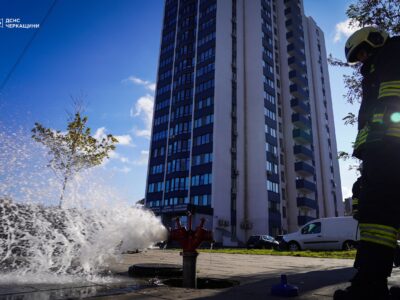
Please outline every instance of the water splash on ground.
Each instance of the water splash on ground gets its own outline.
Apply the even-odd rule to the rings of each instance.
[[[108,280],[103,271],[108,269],[108,263],[118,261],[124,251],[147,248],[156,241],[165,240],[166,230],[154,215],[138,206],[134,206],[121,199],[108,184],[101,167],[82,173],[69,183],[65,196],[65,204],[62,209],[58,207],[58,199],[61,188],[60,182],[46,165],[48,160],[46,150],[34,143],[22,129],[17,133],[10,133],[0,125],[0,283],[28,282],[33,283],[44,282],[48,283],[86,281],[97,281]]]

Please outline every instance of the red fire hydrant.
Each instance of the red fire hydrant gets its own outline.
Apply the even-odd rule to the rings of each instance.
[[[192,225],[192,216],[189,212],[188,224],[188,228],[182,227],[179,217],[176,218],[176,222],[177,228],[170,231],[170,239],[177,241],[181,244],[183,251],[180,253],[183,258],[183,287],[193,288],[197,287],[196,269],[196,265],[198,253],[196,250],[200,244],[204,241],[213,242],[213,237],[212,232],[204,229],[203,227],[205,222],[205,218],[202,218],[200,224],[194,231],[191,229]]]

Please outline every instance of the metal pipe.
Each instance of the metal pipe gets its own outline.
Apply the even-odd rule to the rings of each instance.
[[[183,257],[183,287],[188,288],[197,288],[197,275],[196,268],[198,252],[181,252],[181,256]]]

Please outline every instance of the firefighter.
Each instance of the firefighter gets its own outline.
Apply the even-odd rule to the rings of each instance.
[[[359,216],[358,213],[358,209],[359,201],[361,190],[361,177],[358,177],[354,184],[353,183],[352,192],[352,215],[355,220],[358,220]]]
[[[358,133],[354,146],[354,156],[362,160],[363,164],[361,183],[360,201],[358,205],[358,217],[360,229],[360,241],[355,260],[356,274],[351,281],[351,285],[344,290],[337,290],[334,295],[334,300],[349,299],[389,299],[389,292],[387,284],[387,279],[391,274],[398,230],[400,223],[400,77],[400,37],[390,37],[386,32],[375,27],[364,27],[351,35],[346,43],[345,50],[346,58],[349,63],[361,62],[362,86],[362,100],[358,117]],[[392,288],[391,295],[398,294],[398,289]]]

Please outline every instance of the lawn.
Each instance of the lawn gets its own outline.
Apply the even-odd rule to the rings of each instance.
[[[327,258],[350,259],[355,259],[356,250],[344,251],[309,251],[311,250],[303,251],[281,251],[266,249],[256,249],[224,248],[222,249],[199,249],[198,251],[202,253],[216,253],[239,254],[264,255],[292,256],[301,257]]]

